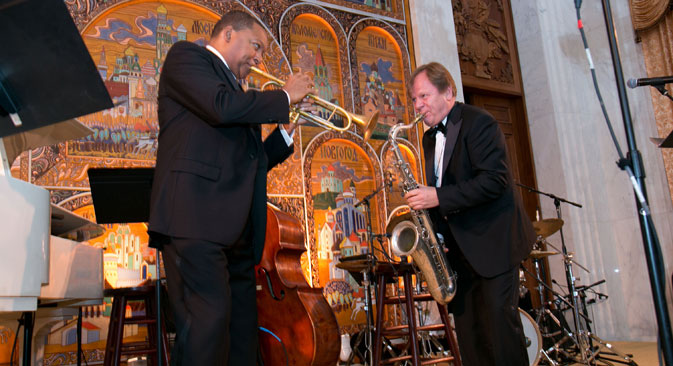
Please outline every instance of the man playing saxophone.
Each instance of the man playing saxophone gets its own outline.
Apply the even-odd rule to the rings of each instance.
[[[454,316],[459,346],[464,365],[528,365],[524,333],[517,308],[518,292],[518,265],[529,253],[535,240],[535,234],[531,223],[523,209],[521,198],[513,186],[513,179],[508,164],[504,135],[493,117],[482,109],[456,102],[456,86],[449,72],[440,64],[434,62],[418,67],[411,76],[410,91],[415,111],[424,115],[424,123],[430,128],[423,136],[426,181],[430,184],[410,191],[404,197],[413,210],[428,210],[436,232],[444,237],[450,266],[457,274],[457,292],[449,306]]]

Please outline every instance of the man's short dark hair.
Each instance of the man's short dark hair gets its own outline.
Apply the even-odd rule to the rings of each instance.
[[[439,91],[443,93],[450,87],[454,96],[456,96],[457,91],[455,83],[449,71],[442,65],[436,62],[431,62],[420,66],[412,73],[409,84],[410,86],[410,91],[416,77],[424,71],[429,80]]]
[[[215,25],[211,34],[211,38],[215,37],[227,26],[231,25],[234,30],[239,31],[243,29],[251,29],[255,23],[264,28],[260,22],[254,17],[250,14],[244,11],[238,10],[232,10],[223,15],[220,19]]]

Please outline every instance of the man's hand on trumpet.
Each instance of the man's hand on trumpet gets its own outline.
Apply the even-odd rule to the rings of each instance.
[[[317,115],[318,111],[317,110],[318,106],[315,104],[314,100],[308,97],[304,97],[301,102],[294,105],[295,108],[313,115]],[[305,124],[305,123],[310,122],[304,118],[300,116],[296,121],[291,121],[289,125],[284,125],[285,130],[290,134],[295,130],[297,126]]]
[[[293,104],[296,108],[309,113],[317,113],[317,107],[312,99],[307,97],[308,94],[314,94],[315,90],[313,81],[307,73],[297,73],[289,76],[282,89],[286,91],[290,97],[291,104]],[[297,126],[309,122],[303,118],[299,118],[296,122],[284,126],[284,128],[288,134],[292,134]]]
[[[304,97],[308,94],[314,92],[314,84],[312,80],[307,73],[296,73],[291,75],[290,75],[285,83],[282,87],[288,94],[290,98],[290,104],[295,104],[301,102]]]

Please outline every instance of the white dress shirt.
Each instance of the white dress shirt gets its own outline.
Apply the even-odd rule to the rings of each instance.
[[[445,134],[439,131],[435,135],[435,143],[434,166],[434,172],[436,179],[435,184],[436,188],[441,186],[441,182],[443,171],[443,163],[444,153],[446,142],[446,138]],[[439,123],[446,125],[448,117],[446,117]]]

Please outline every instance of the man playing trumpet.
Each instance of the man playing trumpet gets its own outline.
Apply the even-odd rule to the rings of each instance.
[[[266,172],[292,154],[293,146],[292,137],[296,124],[288,125],[290,106],[301,101],[313,88],[313,83],[306,74],[291,75],[280,90],[264,91],[242,90],[239,84],[249,73],[251,67],[259,65],[269,42],[264,27],[250,14],[240,11],[230,11],[217,22],[206,48],[182,40],[171,47],[164,63],[159,86],[158,111],[160,128],[158,153],[152,190],[149,229],[152,246],[161,248],[164,256],[169,298],[175,319],[177,336],[171,359],[172,365],[255,365],[257,350],[257,320],[254,265],[260,260],[263,248],[266,224]],[[280,123],[279,127],[262,142],[260,124]]]

